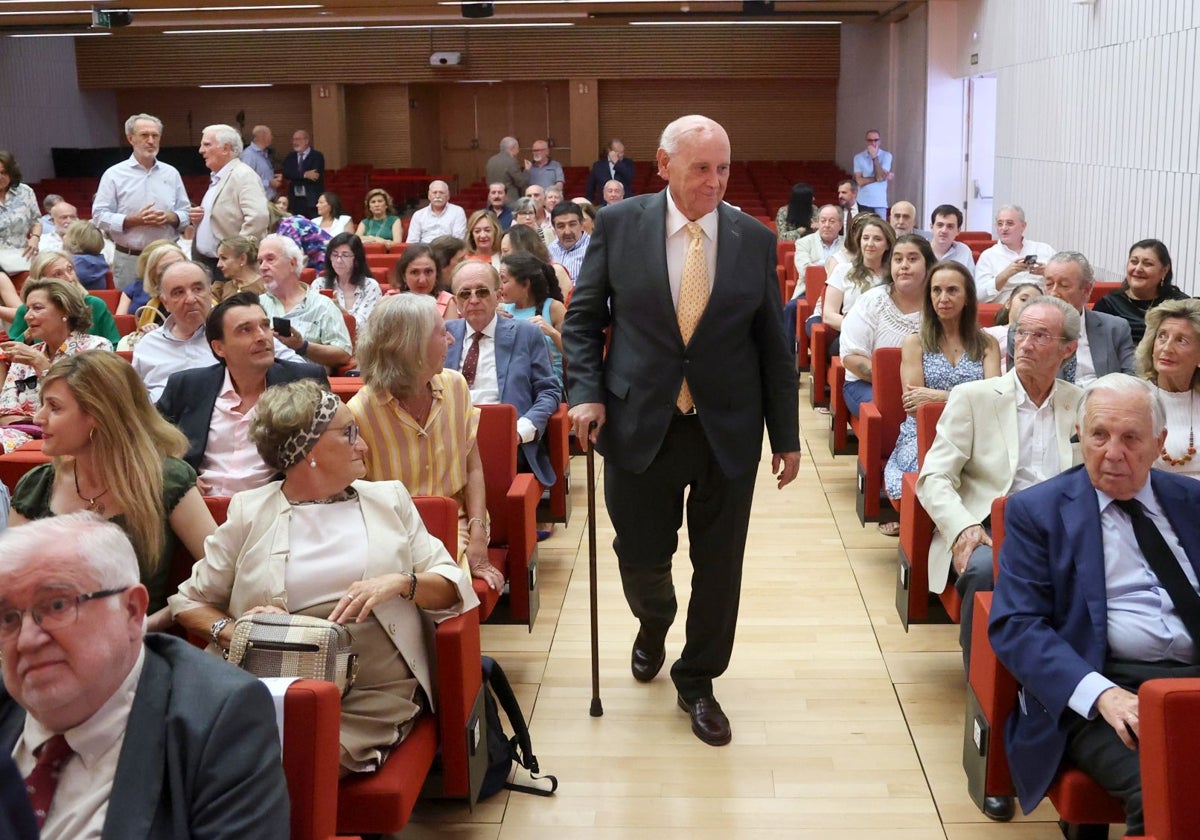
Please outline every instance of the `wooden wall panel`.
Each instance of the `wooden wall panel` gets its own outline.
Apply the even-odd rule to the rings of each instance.
[[[653,79],[600,81],[600,146],[616,135],[625,143],[627,155],[637,160],[652,160],[663,128],[676,117],[698,112],[720,122],[729,131],[734,160],[769,160],[792,159],[829,160],[833,158],[835,141],[836,82],[826,85],[798,85],[791,79],[742,80],[709,78],[684,81]]]
[[[151,87],[152,88],[117,88],[117,109],[120,122],[133,113],[150,113],[164,122],[163,146],[199,146],[201,131],[207,125],[223,123],[238,127],[236,116],[240,111],[244,113],[243,137],[247,142],[254,125],[265,124],[272,128],[274,135],[274,148],[280,159],[291,150],[290,136],[297,128],[310,128],[312,119],[310,88],[306,85],[284,85],[271,88],[212,89]],[[319,131],[314,131],[314,148],[321,148]]]
[[[380,168],[408,167],[412,165],[410,126],[409,86],[402,84],[380,84],[376,85],[349,85],[345,86],[347,133],[348,163],[371,163]]]
[[[441,85],[431,84],[409,84],[410,111],[410,124],[411,166],[423,168],[430,172],[435,172],[440,168],[441,158],[440,97]]]

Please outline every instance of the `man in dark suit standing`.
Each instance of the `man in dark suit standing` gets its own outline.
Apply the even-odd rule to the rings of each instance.
[[[23,776],[43,840],[98,837],[102,840],[218,838],[288,838],[289,806],[273,704],[267,689],[254,677],[174,637],[143,632],[148,600],[132,545],[120,527],[85,511],[31,522],[0,537],[0,648],[4,683],[0,695],[0,751],[11,754]]]
[[[696,115],[679,118],[664,129],[657,155],[659,175],[669,183],[666,191],[625,200],[599,214],[563,330],[573,428],[582,444],[592,441],[605,457],[605,492],[626,599],[641,625],[632,650],[631,668],[638,681],[651,681],[665,662],[665,638],[677,611],[670,567],[687,498],[692,584],[684,650],[670,670],[681,707],[690,713],[693,731],[705,744],[722,745],[731,739],[730,723],[713,696],[712,681],[724,672],[731,656],[740,594],[741,569],[765,418],[779,488],[793,481],[800,465],[795,364],[785,344],[775,267],[775,237],[767,228],[721,202],[728,182],[731,152],[726,130],[710,119]],[[611,344],[605,356],[605,328],[611,328]]]
[[[603,193],[604,185],[611,180],[618,180],[624,187],[624,197],[631,197],[634,193],[633,189],[634,167],[633,161],[626,158],[624,145],[620,139],[613,138],[605,155],[592,165],[584,195],[597,207],[604,206],[606,202]]]
[[[157,404],[160,413],[187,435],[189,446],[184,458],[198,473],[197,485],[204,495],[228,496],[270,482],[275,472],[263,462],[247,435],[260,395],[271,385],[311,378],[328,387],[325,367],[301,361],[280,362],[275,359],[272,326],[255,293],[243,291],[228,297],[211,310],[206,321],[206,339],[218,363],[207,367],[187,369],[171,374]]]
[[[288,196],[289,200],[288,206],[290,213],[310,218],[316,215],[316,203],[324,188],[325,161],[322,153],[312,148],[310,134],[305,130],[301,129],[294,132],[292,139],[293,151],[286,156],[282,168],[283,175],[289,182]]]
[[[1197,653],[1200,636],[1200,524],[1200,482],[1152,469],[1165,437],[1165,413],[1153,384],[1116,372],[1096,380],[1086,389],[1080,408],[1080,440],[1085,464],[1010,497],[988,636],[997,655],[1021,686],[1019,701],[1006,725],[1006,748],[1015,788],[1026,814],[1040,803],[1065,758],[1089,774],[1125,805],[1128,835],[1144,834],[1138,751],[1138,686],[1148,678],[1200,676]]]

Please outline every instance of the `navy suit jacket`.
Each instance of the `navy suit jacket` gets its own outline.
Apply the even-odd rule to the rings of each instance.
[[[606,421],[600,430],[597,449],[628,472],[643,473],[657,455],[676,412],[676,401],[685,372],[705,435],[725,476],[733,479],[755,468],[761,456],[764,419],[774,453],[799,452],[797,382],[794,359],[786,345],[776,271],[775,235],[756,220],[723,203],[718,206],[717,265],[710,298],[688,345],[682,340],[669,281],[666,258],[666,191],[628,199],[603,210],[598,217],[564,323],[563,336],[570,404],[599,403],[606,405]],[[607,328],[611,328],[611,345],[605,354]]]
[[[627,158],[622,158],[615,166],[615,179],[611,173],[608,159],[606,155],[592,165],[585,191],[585,195],[596,207],[605,206],[605,202],[603,198],[603,187],[610,180],[619,180],[625,188],[625,199],[633,196],[633,180],[635,172],[633,161]]]
[[[281,167],[283,175],[289,182],[289,209],[294,213],[303,207],[314,208],[321,193],[325,191],[324,181],[325,161],[322,153],[310,147],[302,167],[299,161],[299,154],[293,150],[286,156]],[[314,182],[303,179],[303,173],[312,169],[318,170],[319,176]],[[298,199],[294,191],[297,185],[305,186],[305,196]]]
[[[0,752],[0,837],[10,840],[38,840],[39,833],[26,791],[24,782],[8,752]]]
[[[272,699],[266,689],[252,676],[172,636],[149,634],[145,639],[145,658],[121,748],[101,837],[105,840],[189,840],[193,838],[287,838],[289,834],[289,802]],[[25,710],[0,685],[0,752],[10,755],[24,725]]]
[[[550,417],[562,402],[562,395],[552,370],[549,352],[541,329],[529,322],[498,316],[495,343],[497,378],[501,402],[515,407],[519,416],[528,418],[538,430],[538,436],[532,442],[521,444],[521,451],[538,481],[545,487],[551,486],[557,481],[547,452],[541,441]],[[453,319],[446,323],[447,330],[453,337],[455,342],[448,352],[445,367],[459,371],[466,337],[467,325],[465,319]]]
[[[1104,560],[1098,499],[1086,470],[1081,465],[1011,497],[1006,505],[1005,530],[988,634],[997,656],[1021,686],[1021,699],[1006,725],[1006,745],[1013,782],[1026,814],[1041,801],[1058,771],[1065,749],[1070,712],[1068,702],[1080,680],[1093,671],[1102,671],[1107,655],[1107,609]],[[1200,481],[1152,469],[1150,477],[1153,492],[1193,566],[1200,577],[1200,529],[1195,512],[1200,509]]]
[[[206,448],[212,414],[225,377],[225,364],[217,363],[208,367],[179,371],[171,375],[156,405],[160,413],[186,435],[189,445],[184,460],[199,472]],[[316,379],[325,389],[330,388],[324,366],[303,362],[276,362],[267,371],[267,386],[307,379]]]

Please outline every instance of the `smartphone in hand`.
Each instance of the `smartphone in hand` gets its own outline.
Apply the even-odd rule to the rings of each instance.
[[[274,317],[272,320],[272,328],[278,335],[289,338],[292,334],[289,318]]]

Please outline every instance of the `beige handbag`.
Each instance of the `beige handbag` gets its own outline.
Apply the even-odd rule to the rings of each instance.
[[[271,613],[260,613],[240,618],[235,622],[233,639],[227,657],[230,662],[258,677],[291,677],[328,681],[337,685],[343,697],[351,690],[357,674],[357,656],[351,650],[352,637],[346,627],[327,620],[308,616]]]

